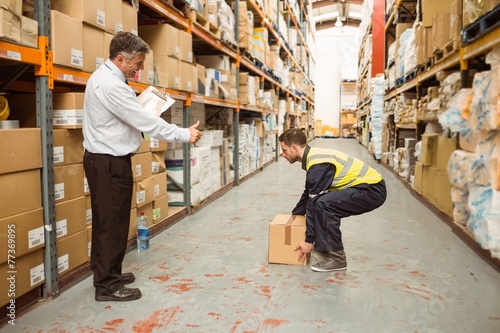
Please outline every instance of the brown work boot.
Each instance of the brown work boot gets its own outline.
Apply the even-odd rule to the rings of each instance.
[[[326,258],[320,261],[315,264],[311,265],[311,270],[318,272],[328,272],[332,271],[343,270],[347,268],[346,257],[345,252],[342,250],[338,251],[328,251]]]

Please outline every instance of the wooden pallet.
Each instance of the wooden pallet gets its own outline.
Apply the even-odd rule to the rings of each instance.
[[[459,43],[457,39],[453,39],[453,40],[449,42],[441,49],[437,51],[435,51],[433,56],[434,64],[437,64],[442,61],[446,59],[450,56],[458,52],[459,48]]]
[[[220,37],[221,42],[229,48],[233,50],[234,52],[238,52],[238,45],[234,44],[234,42],[230,39],[225,36],[225,34],[227,33],[223,32],[221,38]]]
[[[495,8],[481,16],[475,21],[463,28],[462,33],[462,44],[466,45],[471,43],[477,39],[485,35],[485,34],[499,26],[500,26],[500,3]]]
[[[184,0],[159,0],[162,2],[172,8],[177,10],[178,11],[185,17],[189,17],[190,15],[190,4]]]
[[[418,67],[418,74],[421,74],[427,71],[434,66],[434,57],[430,58],[423,64]]]
[[[240,55],[244,58],[248,60],[249,62],[253,63],[254,59],[253,55],[252,54],[248,48],[239,48]]]
[[[221,34],[219,29],[212,23],[205,18],[202,14],[195,10],[191,10],[189,16],[192,23],[197,26],[201,28],[212,35],[214,38],[219,40],[221,38]]]

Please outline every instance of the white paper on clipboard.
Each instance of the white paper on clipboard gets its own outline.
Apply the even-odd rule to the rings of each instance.
[[[159,116],[174,104],[175,100],[170,97],[166,95],[161,91],[157,90],[154,86],[150,86],[138,96],[139,104],[145,109],[153,112],[158,116]]]

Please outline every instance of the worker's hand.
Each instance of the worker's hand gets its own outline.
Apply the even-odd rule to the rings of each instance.
[[[199,119],[195,124],[189,127],[190,134],[190,138],[189,142],[194,144],[195,143],[201,138],[202,134],[202,132],[198,130],[197,129],[200,123]]]
[[[315,246],[311,243],[310,243],[303,241],[294,248],[294,251],[300,251],[298,258],[298,262],[300,262],[300,264],[304,264],[312,251],[313,251],[314,247]]]

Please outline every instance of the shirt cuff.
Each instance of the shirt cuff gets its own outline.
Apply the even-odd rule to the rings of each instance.
[[[179,141],[182,142],[189,142],[190,140],[190,132],[188,128],[180,128]]]

